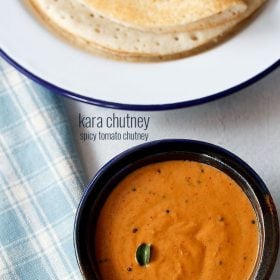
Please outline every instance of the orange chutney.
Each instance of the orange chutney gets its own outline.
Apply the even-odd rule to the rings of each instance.
[[[249,279],[254,269],[258,255],[259,239],[259,230],[256,214],[249,200],[238,184],[222,171],[208,165],[192,161],[173,160],[148,165],[133,172],[123,179],[108,197],[99,215],[95,240],[96,257],[102,279],[107,280],[188,280],[224,280],[228,279],[237,280]],[[141,267],[136,261],[135,253],[138,246],[143,243],[152,244],[150,264]]]

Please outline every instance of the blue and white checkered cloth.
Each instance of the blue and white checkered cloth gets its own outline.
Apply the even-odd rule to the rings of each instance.
[[[0,60],[0,279],[41,280],[82,279],[76,262],[73,243],[73,226],[75,212],[80,199],[84,182],[79,162],[72,140],[69,127],[59,97],[24,77],[6,63]]]

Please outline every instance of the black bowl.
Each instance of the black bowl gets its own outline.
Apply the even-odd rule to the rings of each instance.
[[[139,168],[148,164],[163,161],[180,159],[197,161],[208,164],[219,169],[227,174],[239,184],[250,200],[257,214],[260,231],[260,247],[257,261],[252,278],[259,280],[269,279],[274,267],[278,253],[279,239],[279,230],[278,219],[276,209],[271,196],[263,181],[246,163],[233,154],[220,147],[204,142],[189,140],[177,140],[160,140],[137,146],[124,152],[117,156],[105,165],[97,174],[86,189],[77,211],[75,223],[74,240],[77,259],[81,271],[85,279],[92,280],[97,280],[101,279],[99,274],[95,257],[95,250],[94,245],[96,222],[100,211],[104,203],[112,190],[126,175]]]

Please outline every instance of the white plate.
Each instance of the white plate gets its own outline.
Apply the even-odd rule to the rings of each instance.
[[[25,6],[24,1],[16,0],[1,0],[0,5],[0,21],[1,55],[30,77],[48,87],[56,90],[60,93],[83,101],[104,106],[128,109],[151,110],[181,107],[208,101],[233,92],[255,81],[279,65],[280,51],[280,0],[270,0],[259,16],[241,32],[226,42],[204,53],[188,58],[169,62],[155,63],[128,63],[118,62],[94,56],[70,45],[59,39],[46,29]]]

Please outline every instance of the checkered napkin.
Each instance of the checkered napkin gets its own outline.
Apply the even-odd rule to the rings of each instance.
[[[83,183],[82,173],[77,155],[74,148],[67,121],[59,97],[24,77],[0,59],[0,279],[44,280],[49,279],[81,279],[75,256],[73,242],[73,227],[75,211],[81,195]]]

